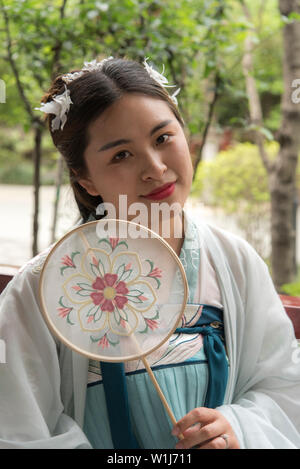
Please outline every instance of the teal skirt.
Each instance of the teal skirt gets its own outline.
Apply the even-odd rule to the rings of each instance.
[[[168,415],[148,374],[144,369],[126,374],[126,382],[130,415],[132,428],[140,448],[153,449],[170,449],[174,448],[178,440],[170,434],[173,426]],[[208,383],[208,366],[203,347],[192,359],[184,363],[164,366],[153,367],[153,372],[164,395],[177,421],[191,410],[204,404]],[[109,420],[107,411],[103,381],[89,384],[87,392],[84,427],[84,431],[94,449],[113,449],[114,445],[112,439]]]

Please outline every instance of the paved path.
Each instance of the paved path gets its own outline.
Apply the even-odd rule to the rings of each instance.
[[[33,207],[33,188],[29,186],[0,185],[0,264],[4,264],[21,265],[32,257],[31,245],[32,241]],[[53,217],[53,207],[55,195],[55,188],[51,186],[43,186],[41,189],[41,195],[39,225],[39,250],[41,251],[51,244],[51,228]],[[67,230],[71,228],[76,220],[76,211],[70,189],[63,188],[59,208],[59,216],[57,230],[58,237],[61,237]]]

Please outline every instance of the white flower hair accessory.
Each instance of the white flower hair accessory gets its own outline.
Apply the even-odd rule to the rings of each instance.
[[[62,131],[67,120],[67,114],[70,108],[70,105],[73,104],[70,97],[70,92],[65,85],[65,90],[62,94],[54,96],[52,101],[46,103],[42,103],[40,107],[34,109],[49,114],[54,114],[56,117],[52,121],[51,126],[52,132],[60,128]],[[67,84],[75,80],[83,75],[87,72],[91,72],[97,70],[101,70],[105,62],[106,62],[114,58],[111,56],[98,62],[95,60],[88,62],[84,62],[84,66],[80,71],[66,74],[60,78]],[[164,64],[162,73],[160,73],[147,63],[148,58],[145,58],[143,64],[149,75],[158,83],[163,87],[175,87],[175,85],[168,85],[168,79],[163,75],[164,71]],[[173,102],[178,106],[178,102],[176,97],[180,91],[180,87],[170,96]]]
[[[146,62],[150,59],[148,58],[149,57],[145,58],[143,64],[146,70],[151,77],[163,87],[167,88],[168,87],[174,87],[177,85],[169,85],[168,79],[163,75],[164,73],[164,66],[163,64],[163,69],[161,74]],[[176,97],[180,91],[179,87],[170,97],[175,104],[178,105],[178,102]]]
[[[54,96],[52,101],[46,103],[42,103],[40,108],[35,108],[35,110],[39,110],[42,112],[49,114],[54,114],[56,117],[52,120],[51,127],[52,131],[58,130],[60,128],[62,131],[67,119],[67,114],[69,110],[71,104],[73,104],[70,97],[70,93],[65,84],[65,90],[62,94]]]
[[[114,58],[111,56],[98,62],[94,60],[90,62],[84,62],[84,66],[81,70],[77,72],[69,73],[61,77],[64,82],[68,84],[69,83],[74,80],[80,77],[86,72],[91,72],[97,70],[101,70],[105,62],[109,61],[110,60]]]
[[[52,101],[46,103],[42,103],[41,108],[35,108],[35,110],[39,110],[48,114],[54,114],[56,117],[52,121],[51,127],[52,131],[58,130],[60,128],[62,131],[67,119],[67,114],[69,110],[71,104],[73,104],[70,97],[70,93],[65,84],[65,90],[62,94],[54,96]],[[83,75],[84,73],[89,72],[96,70],[100,70],[103,66],[103,64],[109,60],[114,58],[111,56],[99,62],[95,60],[88,62],[84,62],[84,66],[81,70],[77,72],[69,73],[61,77],[63,81],[67,84]]]

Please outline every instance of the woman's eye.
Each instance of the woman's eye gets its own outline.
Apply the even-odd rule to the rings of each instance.
[[[129,156],[130,153],[127,151],[122,151],[118,153],[114,156],[112,161],[119,161],[125,159]]]
[[[161,144],[166,142],[169,138],[169,135],[167,134],[163,134],[159,136],[156,141],[157,144]]]

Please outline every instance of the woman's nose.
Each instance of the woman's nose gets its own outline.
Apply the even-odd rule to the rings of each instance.
[[[167,170],[167,166],[164,162],[160,153],[152,150],[152,151],[145,152],[144,156],[141,160],[141,164],[142,168],[141,173],[142,179],[146,181],[146,180],[153,179],[160,180],[164,174]]]

